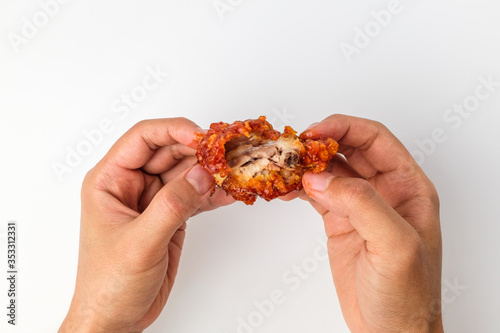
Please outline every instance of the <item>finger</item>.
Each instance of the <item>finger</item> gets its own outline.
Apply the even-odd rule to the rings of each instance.
[[[341,154],[336,154],[329,163],[325,171],[329,172],[335,176],[348,177],[359,178],[363,177],[357,172],[352,167],[345,157]]]
[[[145,171],[150,174],[155,174],[153,175],[161,174],[167,171],[173,167],[185,158],[191,156],[195,155],[196,150],[190,147],[186,146],[182,144],[175,144],[173,145],[165,146],[161,147],[155,151],[152,157],[146,163],[142,168]]]
[[[301,190],[300,194],[298,198],[304,201],[305,201],[309,202],[314,209],[320,214],[318,215],[324,216],[328,210],[319,203],[309,196],[305,190]]]
[[[303,190],[299,190],[301,191],[293,191],[283,196],[280,196],[279,199],[286,202],[291,201],[301,196]]]
[[[423,201],[421,205],[426,206],[430,203],[433,207],[433,211],[437,211],[439,204],[437,193],[432,183],[400,141],[383,125],[374,121],[343,115],[334,115],[327,118],[322,122],[311,127],[303,133],[304,137],[330,136],[340,142],[340,152],[345,155],[351,167],[374,186],[387,203],[396,209],[401,216],[411,223],[420,232],[426,229],[435,227],[427,217],[420,219],[415,216],[414,203],[416,199]]]
[[[199,214],[203,212],[214,210],[218,208],[232,204],[236,201],[232,196],[228,194],[221,188],[216,188],[215,192],[205,201],[195,214],[195,215]]]
[[[410,239],[419,239],[417,232],[391,207],[382,198],[369,182],[358,178],[351,178],[337,177],[325,172],[321,174],[306,173],[304,177],[304,188],[310,197],[327,209],[323,217],[327,221],[331,218],[335,220],[342,219],[349,222],[353,227],[367,243],[367,250],[372,251],[390,251],[401,247]],[[343,236],[331,230],[342,230],[333,225],[329,231],[327,227],[328,237]]]
[[[194,166],[197,162],[197,158],[193,156],[189,156],[191,157],[187,157],[180,161],[174,166],[172,168],[165,172],[160,175],[161,178],[163,183],[166,184],[177,177],[186,170]]]
[[[201,207],[204,202],[210,195],[214,186],[214,178],[202,167],[198,165],[181,174],[161,188],[149,205],[139,217],[140,221],[136,224],[140,228],[138,238],[140,234],[145,242],[139,242],[153,249],[168,246],[169,241],[173,234]]]
[[[417,164],[401,142],[383,125],[375,121],[349,116],[336,114],[327,118],[320,123],[309,128],[300,136],[308,138],[331,137],[339,143],[340,147],[339,151],[345,155],[354,169],[365,178],[373,177],[378,172],[385,173],[397,170],[400,168],[410,166],[415,169],[419,169]]]
[[[140,196],[137,209],[139,213],[143,212],[151,202],[156,194],[160,191],[164,184],[158,176],[154,175],[144,174],[144,190]]]
[[[170,118],[168,119],[158,119],[141,121],[134,126],[115,143],[103,160],[103,163],[110,163],[118,166],[122,168],[134,170],[145,166],[157,150],[161,147],[172,145],[179,143],[192,148],[196,148],[195,135],[204,131],[193,122],[184,118]]]
[[[350,177],[354,177],[361,178],[361,176],[350,166],[348,162],[342,154],[336,154],[329,163],[325,171],[330,173],[335,176]],[[324,215],[326,213],[327,209],[313,199],[302,189],[301,191],[297,192],[293,192],[282,198],[282,200],[287,201],[297,198],[310,202],[313,207],[320,215]]]
[[[361,177],[349,164],[343,155],[339,154],[335,154],[327,166],[326,171],[331,173],[337,176],[352,177]],[[309,201],[314,201],[309,198],[302,188],[300,191],[293,191],[289,193],[284,196],[279,197],[279,199],[287,202],[299,198]]]

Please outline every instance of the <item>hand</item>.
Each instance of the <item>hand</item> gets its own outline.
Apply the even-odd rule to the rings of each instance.
[[[333,115],[308,129],[304,135],[309,138],[331,137],[340,143],[340,152],[347,159],[337,156],[329,172],[316,175],[308,172],[303,179],[304,188],[313,206],[323,217],[328,238],[328,247],[331,269],[339,300],[346,323],[352,332],[443,332],[440,306],[441,304],[441,240],[438,195],[433,185],[406,149],[386,127],[373,121],[341,115]]]
[[[177,272],[184,239],[187,219],[197,213],[231,203],[233,199],[218,190],[211,196],[214,186],[213,178],[201,166],[196,166],[194,133],[204,131],[187,119],[178,118],[143,121],[132,128],[115,144],[104,158],[86,175],[82,188],[82,207],[79,260],[76,286],[69,312],[61,327],[59,332],[140,332],[150,325],[160,314],[172,289]]]

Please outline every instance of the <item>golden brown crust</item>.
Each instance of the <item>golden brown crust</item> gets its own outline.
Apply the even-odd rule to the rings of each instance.
[[[213,175],[217,185],[221,187],[236,199],[252,205],[258,195],[268,201],[302,188],[302,177],[305,171],[310,170],[316,173],[324,171],[328,163],[338,150],[338,144],[331,138],[315,140],[307,139],[303,140],[299,138],[291,127],[286,126],[283,135],[273,129],[272,125],[266,121],[266,117],[262,116],[255,120],[239,121],[229,124],[221,122],[212,124],[206,134],[197,138],[199,143],[196,155],[200,164]],[[237,147],[238,143],[243,141],[251,147],[257,147],[261,144],[269,146],[274,144],[292,147],[299,157],[298,160],[285,165],[273,162],[267,163],[267,159],[259,160],[263,163],[267,164],[263,170],[250,176],[248,172],[243,172],[239,169],[235,170],[229,166],[226,158],[229,151]]]
[[[306,149],[306,154],[303,155],[301,163],[305,168],[317,173],[323,172],[326,168],[329,162],[332,158],[337,152],[339,147],[337,142],[331,138],[327,138],[325,139],[315,140],[309,139],[303,140],[301,139]]]

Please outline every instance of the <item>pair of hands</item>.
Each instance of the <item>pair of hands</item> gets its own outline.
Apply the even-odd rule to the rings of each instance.
[[[442,332],[441,313],[441,244],[438,197],[433,185],[400,142],[381,124],[363,119],[335,114],[305,131],[310,138],[331,137],[339,142],[342,156],[337,155],[327,172],[317,175],[308,172],[303,178],[304,192],[287,197],[299,196],[308,201],[323,216],[328,242],[328,249],[333,278],[346,323],[353,332]],[[214,180],[201,166],[196,166],[194,134],[204,131],[186,118],[141,121],[124,135],[86,176],[82,188],[82,208],[79,262],[75,291],[69,311],[59,332],[142,332],[158,317],[166,303],[177,274],[187,221],[193,215],[232,203],[233,199],[218,188],[212,196]]]

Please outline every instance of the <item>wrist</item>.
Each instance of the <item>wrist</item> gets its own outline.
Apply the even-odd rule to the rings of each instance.
[[[98,312],[84,300],[83,301],[74,296],[70,306],[70,308],[64,320],[59,329],[58,333],[64,333],[68,332],[75,333],[94,333],[115,332],[112,330],[108,329],[103,326],[103,320],[97,317]]]
[[[430,333],[444,333],[443,323],[442,321],[442,317],[440,314],[432,324],[430,329]]]
[[[89,307],[87,302],[83,301],[79,301],[73,298],[69,311],[57,333],[125,333],[139,333],[143,330],[135,330],[131,328],[119,328],[112,324],[110,325],[108,321],[104,320],[98,316],[98,312],[91,307]],[[114,328],[110,328],[114,326]]]
[[[97,333],[104,332],[104,330],[99,328],[96,322],[95,318],[90,311],[86,310],[78,303],[73,300],[71,304],[70,308],[64,320],[59,329],[58,333],[65,333],[69,332],[82,333],[96,332]]]

